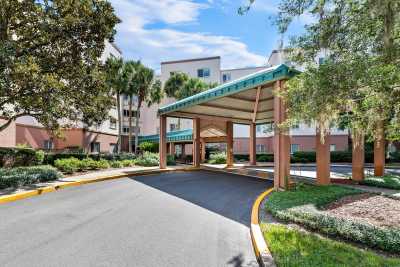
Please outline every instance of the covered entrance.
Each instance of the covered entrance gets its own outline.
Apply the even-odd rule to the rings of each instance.
[[[298,72],[285,65],[279,65],[222,85],[163,107],[158,110],[160,118],[160,168],[166,168],[167,142],[166,122],[168,117],[184,118],[193,120],[193,165],[198,168],[202,159],[202,149],[206,140],[213,142],[227,142],[227,167],[233,166],[233,123],[250,125],[250,139],[249,152],[251,165],[256,165],[256,124],[273,123],[277,125],[286,120],[285,106],[281,98],[277,97],[276,93],[285,89],[285,82]],[[290,179],[290,138],[289,133],[274,126],[274,185],[276,189],[285,188]],[[326,164],[328,168],[321,168],[317,177],[318,184],[329,184],[329,159],[320,164]],[[329,145],[318,147],[322,153],[329,156]]]

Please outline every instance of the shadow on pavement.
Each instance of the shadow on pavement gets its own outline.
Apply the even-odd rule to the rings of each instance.
[[[240,223],[246,226],[250,226],[250,218],[251,208],[258,195],[273,186],[271,181],[264,180],[245,176],[207,171],[195,171],[191,172],[165,173],[163,174],[133,177],[131,179],[152,187],[185,200],[209,210],[220,215]]]

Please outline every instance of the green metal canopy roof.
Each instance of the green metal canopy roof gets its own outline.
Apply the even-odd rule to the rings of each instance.
[[[191,142],[193,138],[193,133],[192,129],[188,129],[186,130],[175,131],[169,132],[167,134],[167,142],[175,142],[184,141]],[[159,134],[154,134],[156,135],[139,136],[139,143],[146,142],[150,142],[159,143],[159,138],[160,140]]]
[[[284,64],[283,64],[263,70],[244,77],[225,84],[220,85],[216,87],[181,100],[163,107],[159,108],[158,113],[159,115],[166,114],[210,101],[235,94],[266,84],[279,80],[292,77],[299,72],[295,69],[291,68]]]

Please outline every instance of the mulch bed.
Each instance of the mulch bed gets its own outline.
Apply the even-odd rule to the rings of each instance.
[[[390,198],[379,195],[368,193],[363,194],[348,196],[340,199],[330,204],[326,207],[326,211],[333,216],[365,222],[381,227],[396,228],[400,229],[400,200]]]

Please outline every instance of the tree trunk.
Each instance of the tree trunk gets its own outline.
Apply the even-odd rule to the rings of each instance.
[[[137,110],[136,114],[135,131],[135,154],[137,154],[138,150],[138,142],[139,130],[139,126],[140,110],[142,102],[139,98],[138,100]]]
[[[121,111],[120,95],[118,91],[117,94],[117,104],[118,122],[118,135],[117,148],[117,152],[118,154],[121,153],[122,149],[122,126]]]
[[[129,153],[132,153],[132,108],[133,104],[132,97],[133,99],[132,95],[130,95],[129,102],[129,132],[128,137],[129,149]]]

